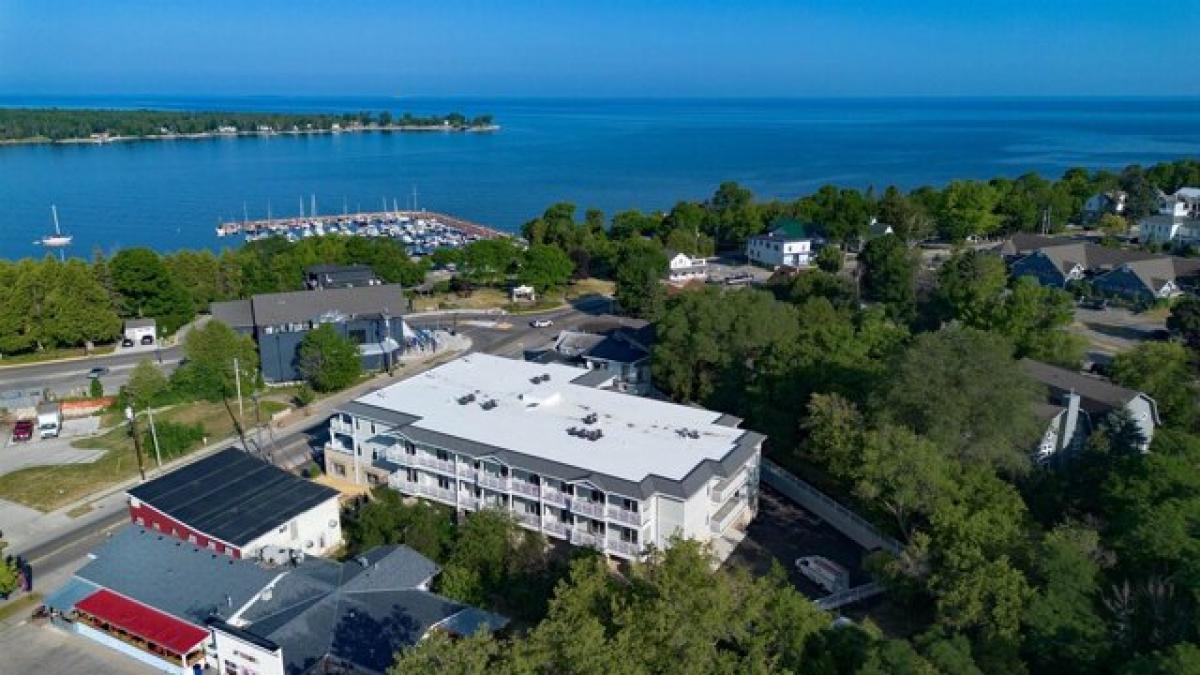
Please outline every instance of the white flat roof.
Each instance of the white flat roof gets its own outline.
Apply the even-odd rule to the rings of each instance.
[[[719,461],[731,451],[746,430],[715,424],[721,413],[570,383],[586,371],[580,368],[555,364],[541,364],[473,353],[358,399],[360,403],[420,417],[412,426],[636,482],[652,474],[680,481],[705,459]],[[567,430],[572,427],[601,430],[604,436],[594,441],[570,435]],[[587,425],[582,419],[595,412],[597,422]],[[462,405],[458,400],[473,393],[476,400]],[[533,377],[549,374],[550,380],[534,384]],[[494,399],[496,406],[486,410],[481,404]],[[694,432],[695,438],[679,432],[686,429]]]

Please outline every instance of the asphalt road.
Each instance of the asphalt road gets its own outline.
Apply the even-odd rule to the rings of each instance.
[[[81,389],[86,391],[90,383],[87,375],[91,369],[99,367],[109,368],[109,372],[100,378],[106,392],[115,391],[126,382],[132,369],[142,360],[149,359],[157,363],[160,356],[163,370],[169,374],[180,362],[182,351],[180,347],[175,346],[156,351],[140,351],[128,353],[118,353],[73,360],[0,367],[0,391],[15,390],[35,390],[50,389],[59,395],[66,395]]]

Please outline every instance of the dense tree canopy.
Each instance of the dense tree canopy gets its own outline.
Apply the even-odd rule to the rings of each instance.
[[[297,352],[299,372],[316,392],[329,392],[342,389],[354,383],[362,374],[362,361],[356,345],[338,331],[333,324],[323,323],[316,328],[307,332],[301,341]]]
[[[258,370],[258,351],[252,339],[248,336],[239,335],[225,324],[216,320],[210,320],[203,326],[189,331],[184,341],[184,361],[171,377],[172,387],[193,397],[216,401],[238,396],[234,365],[236,359],[243,397],[255,389]]]

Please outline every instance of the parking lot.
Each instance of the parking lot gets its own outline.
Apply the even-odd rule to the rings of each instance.
[[[766,574],[774,562],[778,562],[787,572],[789,580],[807,597],[817,599],[829,593],[799,573],[794,561],[801,556],[819,555],[835,562],[850,571],[852,587],[871,581],[862,569],[862,563],[867,552],[860,546],[840,533],[831,526],[763,484],[758,514],[749,527],[745,538],[732,553],[727,564],[744,567],[756,574]]]
[[[1075,320],[1070,329],[1085,338],[1089,345],[1088,350],[1092,360],[1099,362],[1107,362],[1107,357],[1132,348],[1142,341],[1155,339],[1156,332],[1165,330],[1165,320],[1160,314],[1147,312],[1135,312],[1122,308],[1111,308],[1102,310],[1088,309],[1080,307],[1075,309]]]

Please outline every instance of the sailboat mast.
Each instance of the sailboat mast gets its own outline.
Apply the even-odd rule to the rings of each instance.
[[[59,220],[57,214],[56,205],[51,205],[53,224],[54,222],[55,234],[57,235],[61,235]]]

